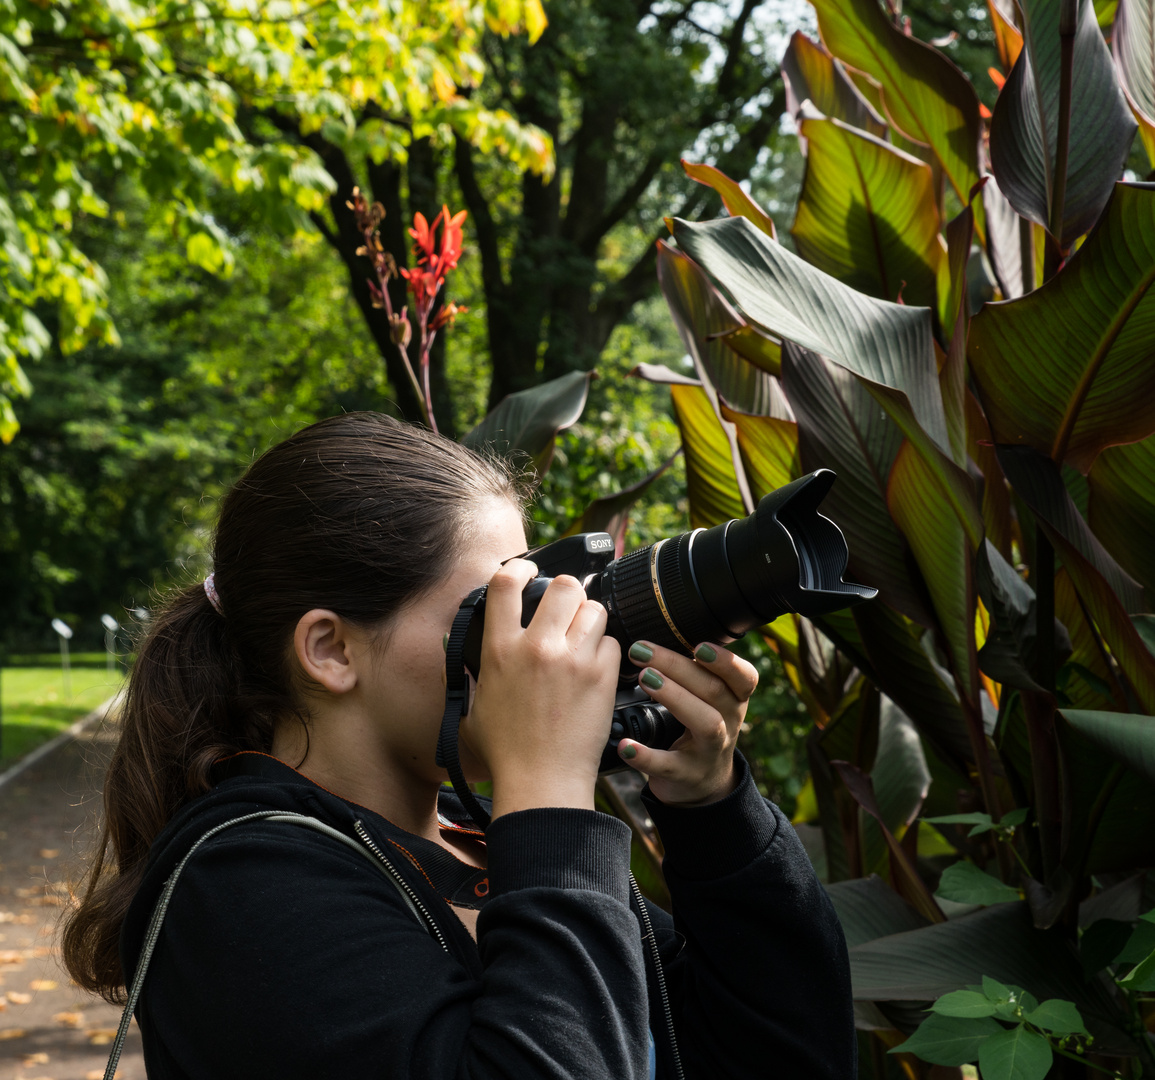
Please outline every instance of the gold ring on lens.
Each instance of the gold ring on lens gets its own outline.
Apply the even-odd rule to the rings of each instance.
[[[682,644],[688,653],[693,654],[693,648],[677,628],[667,609],[658,580],[657,569],[658,552],[667,543],[667,539],[662,539],[655,544],[651,552],[650,565],[650,573],[653,591],[662,614],[669,628],[678,641]]]

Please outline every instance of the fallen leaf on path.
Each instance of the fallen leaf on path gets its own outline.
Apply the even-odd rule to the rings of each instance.
[[[14,991],[8,991],[6,995],[7,1000],[13,1004],[22,1005],[31,1002],[32,998],[31,994]]]
[[[45,859],[54,859],[58,857],[60,853],[59,849],[46,849],[48,848],[39,850],[39,857]]]
[[[53,1021],[69,1027],[77,1028],[81,1026],[84,1020],[84,1014],[81,1012],[61,1012],[56,1014],[52,1017]]]
[[[18,1028],[10,1028],[8,1029],[0,1029],[0,1041],[22,1038],[25,1036],[25,1030]]]
[[[103,1028],[99,1029],[90,1029],[85,1033],[88,1038],[91,1045],[96,1046],[110,1044],[114,1039],[117,1032],[115,1028]]]
[[[36,991],[53,991],[58,989],[58,983],[54,980],[41,979],[31,981],[29,985],[31,990]]]
[[[34,1052],[25,1056],[23,1060],[23,1065],[25,1068],[37,1065],[48,1064],[50,1059],[48,1054],[44,1052]]]
[[[105,1076],[104,1070],[90,1070],[85,1075],[85,1080],[103,1080],[104,1074]],[[114,1075],[114,1080],[121,1080],[123,1075],[121,1070],[119,1068]]]

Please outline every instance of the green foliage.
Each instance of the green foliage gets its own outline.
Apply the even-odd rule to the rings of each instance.
[[[808,163],[793,231],[797,256],[750,222],[750,210],[713,222],[674,221],[677,246],[702,272],[677,264],[679,286],[665,292],[696,365],[697,387],[668,376],[682,433],[692,522],[712,526],[769,478],[833,466],[842,476],[823,508],[847,532],[850,577],[880,587],[877,601],[808,622],[789,615],[766,628],[819,729],[809,737],[813,785],[833,892],[877,871],[920,920],[854,945],[850,953],[856,999],[884,1004],[941,998],[945,1003],[903,1047],[942,1065],[978,1061],[983,1078],[1039,1077],[1093,1032],[1095,1053],[1134,1058],[1155,1069],[1155,1055],[1139,1024],[1150,949],[1137,949],[1113,986],[1085,983],[1073,950],[1080,903],[1097,888],[1092,872],[1137,872],[1155,858],[1150,832],[1134,826],[1155,809],[1150,759],[1155,663],[1148,632],[1143,524],[1155,503],[1141,455],[1155,432],[1143,353],[1155,263],[1146,241],[1155,188],[1115,181],[1135,129],[1090,0],[1070,5],[1079,17],[1060,28],[1059,4],[1027,6],[1028,39],[987,123],[972,84],[935,49],[907,35],[875,0],[815,0],[822,43],[794,36],[785,64]],[[744,334],[761,332],[781,341],[781,366],[757,398],[734,402],[746,358],[724,321]],[[902,836],[927,800],[958,853],[916,862]],[[884,716],[901,716],[931,752],[909,757],[881,752]],[[992,3],[1004,72],[1015,58],[1015,31]],[[1093,935],[1086,953],[1122,964],[1105,929]],[[895,306],[889,279],[901,259],[912,290]],[[929,888],[944,902],[981,907],[944,923]],[[1134,47],[1149,28],[1114,24]],[[979,176],[988,140],[995,179]],[[992,972],[1006,984],[971,985]],[[888,821],[885,805],[908,808]]]

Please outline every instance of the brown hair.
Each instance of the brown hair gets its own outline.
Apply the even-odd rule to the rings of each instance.
[[[329,608],[358,625],[379,626],[440,581],[468,543],[471,519],[480,499],[506,498],[523,508],[529,488],[503,463],[482,457],[438,435],[376,413],[345,414],[311,425],[269,450],[253,464],[223,500],[213,545],[215,583],[223,615],[214,610],[200,581],[173,593],[154,617],[131,674],[122,715],[122,732],[104,782],[104,826],[83,899],[66,918],[62,946],[65,965],[78,984],[113,1001],[124,999],[118,947],[121,924],[143,876],[151,844],[180,807],[210,788],[210,768],[219,758],[245,750],[269,751],[276,721],[304,714],[292,689],[297,683],[290,645],[298,618],[315,607]]]

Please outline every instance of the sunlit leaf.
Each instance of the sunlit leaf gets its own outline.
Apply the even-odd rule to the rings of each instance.
[[[549,467],[557,434],[577,421],[585,408],[592,372],[571,372],[558,378],[529,389],[509,395],[460,441],[472,449],[491,448],[494,452],[505,454],[519,450],[529,455],[543,474]]]
[[[1155,431],[1155,366],[1150,361],[1150,343],[1155,333],[1155,296],[1148,291],[1155,278],[1155,185],[1118,184],[1100,224],[1062,271],[1030,295],[1012,301],[987,304],[972,320],[968,350],[972,373],[996,443],[1024,443],[1087,472],[1101,450],[1110,445],[1138,441]]]
[[[837,119],[825,119],[803,111],[798,132],[808,141],[806,169],[792,233],[798,253],[813,265],[859,291],[893,302],[901,295],[907,304],[935,306],[937,275],[945,255],[931,167],[884,142]]]
[[[815,41],[800,31],[795,31],[780,64],[787,95],[787,110],[796,117],[807,99],[824,116],[839,120],[879,138],[887,134],[886,122],[849,79],[840,61],[836,60],[819,41]]]
[[[977,95],[966,76],[941,52],[905,34],[886,17],[878,0],[816,0],[815,7],[822,39],[828,49],[847,64],[871,75],[882,85],[884,107],[889,120],[908,137],[929,146],[963,205],[979,176],[978,159],[981,129]],[[976,226],[980,237],[985,237],[985,227],[981,217]]]
[[[1059,23],[1061,4],[1051,0],[1022,0],[1025,45],[997,100],[991,123],[990,148],[992,169],[1004,194],[1019,214],[1049,229],[1055,190],[1061,66]],[[1099,216],[1126,161],[1136,126],[1118,83],[1111,57],[1097,24],[1091,0],[1081,0],[1074,45],[1069,143],[1061,227],[1056,237],[1064,249],[1089,230]]]
[[[795,422],[766,416],[752,416],[732,410],[722,404],[722,418],[734,425],[742,460],[753,499],[758,500],[768,493],[787,484],[803,475],[798,448],[798,428]],[[823,512],[830,514],[827,506]]]
[[[731,519],[745,517],[753,508],[743,496],[738,470],[742,465],[732,424],[727,431],[717,417],[706,393],[701,387],[673,385],[671,391],[677,422],[682,436],[682,444],[686,459],[687,485],[690,503],[690,522],[692,528],[709,527]],[[742,472],[741,485],[745,485],[745,476]]]
[[[744,191],[739,183],[731,179],[715,167],[707,164],[694,164],[683,159],[681,163],[686,174],[692,179],[717,191],[728,213],[734,217],[744,217],[772,239],[777,236],[773,221],[765,211]]]
[[[1010,71],[1022,49],[1022,36],[1015,24],[1014,0],[988,0],[988,6],[991,16],[1000,62],[1005,73]]]

